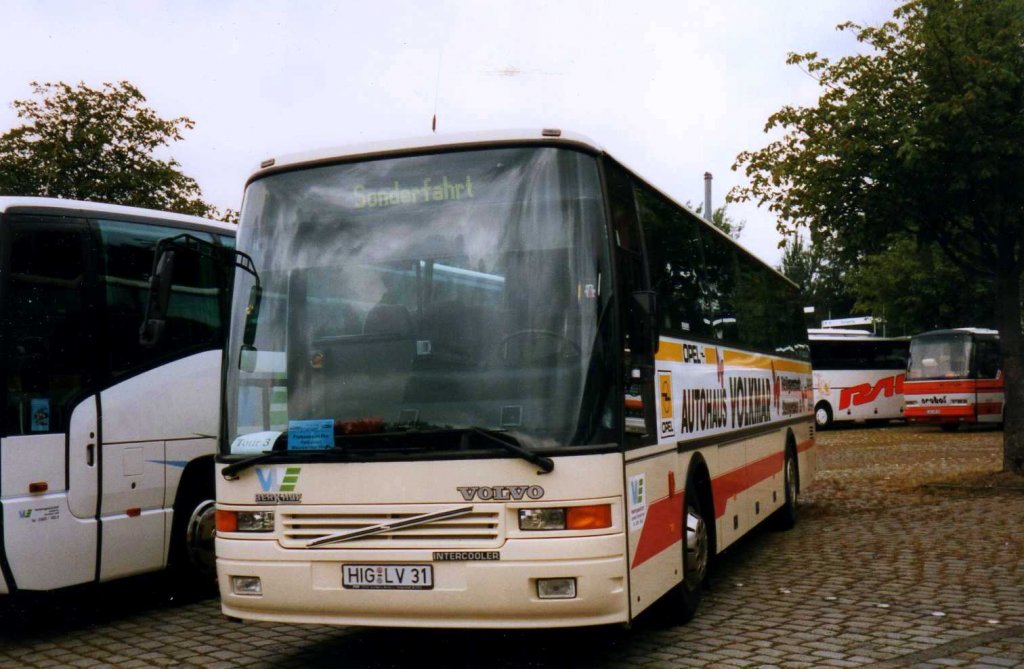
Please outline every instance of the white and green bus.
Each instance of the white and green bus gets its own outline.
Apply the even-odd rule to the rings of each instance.
[[[237,272],[227,357],[222,441],[217,458],[217,567],[224,614],[242,619],[324,624],[451,627],[556,627],[628,622],[656,601],[668,596],[682,620],[695,614],[710,559],[768,517],[785,526],[795,523],[798,493],[814,474],[813,405],[807,338],[796,286],[584,138],[547,130],[376,145],[266,161],[247,183],[239,233],[239,250],[251,256],[255,271]]]

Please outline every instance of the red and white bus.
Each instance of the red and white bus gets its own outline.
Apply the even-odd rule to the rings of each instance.
[[[255,272],[238,273],[226,375],[222,445],[218,458],[216,559],[224,613],[235,618],[302,623],[437,627],[559,627],[629,622],[656,601],[668,596],[682,620],[694,615],[710,559],[769,516],[785,527],[796,521],[797,496],[814,474],[810,357],[797,286],[585,139],[547,130],[369,146],[267,161],[246,186],[239,247],[253,259]]]
[[[881,421],[902,418],[904,405],[903,387],[909,348],[909,339],[876,337],[865,331],[816,329],[809,331],[811,359],[813,369],[815,420],[817,428],[829,428],[834,422],[851,421]]]
[[[922,333],[911,338],[910,357],[904,389],[906,404],[904,415],[909,422],[938,425],[945,430],[957,430],[961,424],[1001,424],[1003,420],[1004,400],[1004,383],[998,331],[976,328],[959,328]]]

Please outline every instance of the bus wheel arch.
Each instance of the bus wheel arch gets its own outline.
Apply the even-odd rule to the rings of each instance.
[[[831,406],[826,400],[820,400],[815,407],[815,424],[817,429],[826,429],[832,426],[834,418],[834,414]]]
[[[682,513],[682,578],[673,591],[673,617],[683,624],[695,616],[705,586],[708,569],[715,552],[715,516],[710,474],[706,464],[698,454],[692,458],[687,474]]]
[[[776,510],[772,519],[776,529],[785,530],[791,529],[796,525],[798,514],[798,504],[800,488],[799,462],[795,436],[791,430],[787,430],[786,443],[784,451],[783,470],[783,488],[784,498],[783,505]]]
[[[213,585],[216,571],[213,540],[213,532],[215,525],[215,494],[214,463],[212,455],[196,458],[186,466],[180,479],[173,508],[172,529],[168,557],[169,565],[178,579],[190,585]]]

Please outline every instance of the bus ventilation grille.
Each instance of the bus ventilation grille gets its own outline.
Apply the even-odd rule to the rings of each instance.
[[[385,511],[379,508],[350,510],[343,512],[323,510],[319,511],[312,507],[278,512],[282,520],[283,535],[280,542],[284,548],[307,549],[309,543],[330,536],[339,536],[339,540],[315,547],[324,549],[355,548],[421,548],[440,549],[452,547],[468,547],[485,548],[498,547],[503,543],[505,534],[502,516],[498,511],[480,511],[449,519],[443,519],[409,527],[383,531],[344,541],[343,535],[443,510],[448,507],[436,507],[411,509],[404,505],[401,510]]]

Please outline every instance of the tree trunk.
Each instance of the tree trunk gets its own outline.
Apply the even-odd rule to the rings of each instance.
[[[1003,447],[1003,470],[1024,473],[1024,366],[1022,362],[1021,337],[1021,274],[1019,266],[1012,261],[1002,263],[996,279],[997,318],[1003,360],[1002,365],[1005,389]]]

